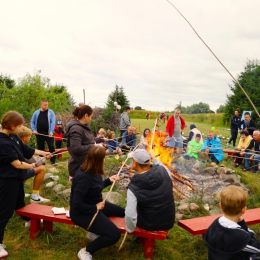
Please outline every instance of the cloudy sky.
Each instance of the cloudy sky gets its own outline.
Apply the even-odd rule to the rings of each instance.
[[[132,107],[139,106],[145,109],[156,110],[172,110],[180,101],[184,107],[199,102],[208,103],[213,111],[225,102],[232,79],[195,34],[186,22],[170,4],[167,0],[26,0],[0,0],[1,13],[0,18],[0,73],[11,75],[13,79],[24,77],[26,73],[33,74],[35,70],[41,70],[43,76],[50,78],[52,83],[61,83],[66,86],[76,102],[83,101],[83,88],[86,93],[86,102],[93,106],[104,106],[109,93],[114,90],[116,84],[123,87]],[[189,21],[208,45],[235,77],[242,71],[248,59],[260,59],[260,41],[260,0],[255,0],[170,0]]]

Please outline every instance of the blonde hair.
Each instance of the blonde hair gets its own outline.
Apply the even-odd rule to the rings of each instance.
[[[105,134],[106,132],[104,128],[100,128],[98,132],[100,134]]]
[[[248,195],[246,191],[245,191],[240,187],[232,185],[230,185],[223,189],[220,194],[221,202],[221,204],[223,212],[231,216],[235,216],[239,214],[246,205]]]
[[[21,131],[17,134],[20,138],[21,139],[24,137],[31,136],[32,134],[32,130],[24,126],[22,126],[21,129]]]
[[[112,139],[112,135],[116,133],[113,131],[108,130],[106,134],[109,139]]]

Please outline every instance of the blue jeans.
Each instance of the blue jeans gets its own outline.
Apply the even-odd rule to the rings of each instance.
[[[258,164],[260,160],[260,155],[254,155],[254,170],[255,172],[258,171]],[[249,158],[253,155],[251,154],[245,154],[244,158],[245,164],[245,168],[248,169],[250,168],[249,163]]]

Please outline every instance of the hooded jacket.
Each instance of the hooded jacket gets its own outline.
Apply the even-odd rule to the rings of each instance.
[[[204,142],[203,146],[203,150],[202,148],[201,151],[205,151],[205,149],[209,149],[209,152],[213,154],[218,161],[221,162],[224,158],[224,153],[222,149],[222,144],[219,138],[215,137],[214,136],[211,140],[207,138]]]
[[[230,228],[222,226],[219,222],[219,218],[217,218],[211,225],[208,229],[205,235],[205,240],[207,244],[208,250],[208,260],[249,260],[252,254],[260,252],[260,244],[256,237],[254,232],[248,228],[244,220],[238,223],[235,228]]]
[[[14,178],[23,179],[22,174],[26,172],[26,170],[18,169],[12,166],[11,163],[15,160],[19,160],[24,163],[26,157],[26,159],[30,159],[33,155],[35,151],[35,149],[30,147],[25,144],[23,144],[20,138],[16,135],[9,135],[9,136],[1,132],[0,133],[0,178]]]
[[[68,163],[69,175],[73,177],[81,165],[84,161],[89,150],[93,147],[95,143],[99,143],[103,142],[103,138],[95,138],[92,133],[89,127],[88,126],[81,123],[77,120],[76,119],[72,119],[67,123],[66,127],[67,137],[67,147],[69,152],[71,156],[69,159]]]
[[[124,111],[121,115],[120,122],[120,130],[127,130],[128,126],[132,125],[131,124],[131,121],[129,115],[125,112]]]
[[[157,165],[153,165],[150,170],[141,174],[137,174],[133,176],[130,183],[128,187],[134,194],[137,199],[137,224],[138,226],[147,230],[164,230],[172,228],[175,220],[175,210],[173,194],[172,189],[172,183],[170,178],[167,172],[163,166]]]

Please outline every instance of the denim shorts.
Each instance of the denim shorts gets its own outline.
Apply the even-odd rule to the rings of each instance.
[[[22,179],[25,180],[29,179],[30,178],[35,176],[35,170],[25,170],[25,172],[23,174]]]
[[[182,136],[177,137],[171,136],[173,137],[168,137],[167,141],[166,146],[170,147],[174,147],[183,148],[183,140]]]

